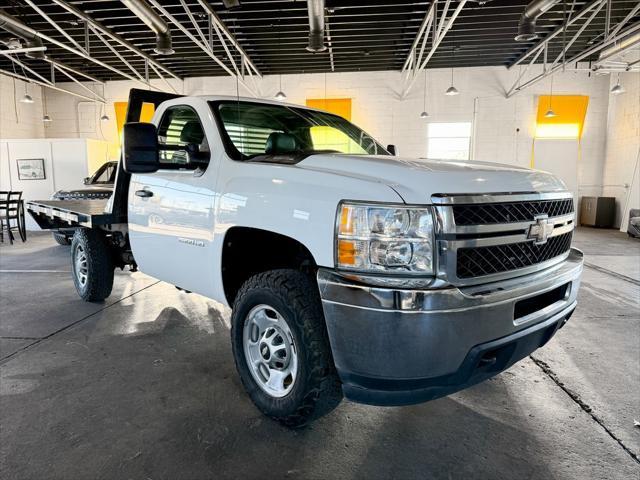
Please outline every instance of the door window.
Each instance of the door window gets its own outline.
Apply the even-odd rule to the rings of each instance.
[[[210,152],[204,129],[196,112],[190,106],[176,106],[167,108],[158,127],[158,145],[167,145],[179,147],[185,147],[175,150],[160,150],[160,164],[168,168],[206,168]],[[197,156],[198,162],[189,161]]]

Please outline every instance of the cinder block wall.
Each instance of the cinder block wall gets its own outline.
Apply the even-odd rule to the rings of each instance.
[[[609,104],[605,163],[603,167],[603,195],[616,197],[616,225],[620,225],[622,231],[626,231],[630,208],[640,208],[640,166],[638,165],[640,153],[640,73],[622,73],[620,77],[620,83],[626,88],[626,93],[611,97]],[[614,86],[617,82],[617,76],[613,74],[610,78],[610,87]],[[628,184],[628,189],[622,186]]]
[[[396,143],[402,156],[423,157],[427,154],[427,121],[474,121],[472,153],[474,159],[528,167],[530,163],[538,95],[549,93],[549,79],[544,80],[509,99],[504,99],[504,92],[509,89],[517,77],[518,69],[508,70],[502,67],[455,68],[453,81],[462,94],[452,97],[443,95],[451,80],[451,69],[427,70],[426,109],[431,116],[426,122],[418,117],[423,108],[424,77],[418,78],[408,96],[401,99],[402,75],[398,72],[363,72],[284,75],[281,80],[288,102],[303,104],[307,98],[353,98],[352,120],[385,144]],[[615,80],[606,75],[596,76],[583,72],[568,71],[554,75],[554,94],[575,94],[588,95],[590,99],[581,145],[581,156],[578,166],[578,195],[615,195],[618,199],[619,209],[623,208],[624,192],[611,192],[602,188],[607,183],[632,183],[615,179],[629,175],[630,153],[620,154],[621,149],[628,153],[634,132],[630,130],[623,135],[613,123],[629,123],[631,104],[636,103],[635,117],[637,126],[638,90],[630,86],[624,95],[614,98],[609,95],[610,82]],[[87,137],[107,140],[113,145],[117,144],[113,101],[126,101],[129,88],[141,85],[128,81],[111,81],[104,86],[104,94],[108,102],[105,109],[112,120],[100,123],[101,107],[56,91],[46,90],[48,111],[55,121],[33,133],[51,137]],[[236,95],[247,96],[248,92],[231,77],[199,77],[171,82],[178,91],[185,94],[209,94]],[[279,76],[265,76],[258,84],[262,98],[273,98],[279,87]],[[625,74],[624,83],[638,83],[639,74]],[[625,108],[624,112],[609,109],[610,98]],[[4,99],[8,79],[4,76],[1,84]],[[70,90],[80,90],[76,84],[63,84]],[[102,86],[87,84],[102,95]],[[3,118],[8,115],[3,107]],[[161,87],[163,82],[153,81]]]
[[[42,105],[42,88],[37,85],[30,84],[26,86],[26,90],[33,99],[35,103],[25,104],[20,102],[25,93],[25,82],[0,74],[0,139],[39,138],[44,138],[45,134],[42,119],[43,114]]]

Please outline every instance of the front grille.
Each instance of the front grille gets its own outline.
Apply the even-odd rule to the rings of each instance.
[[[462,226],[475,225],[498,224],[531,221],[537,216],[545,214],[551,217],[567,215],[573,212],[573,202],[571,198],[565,199],[525,201],[519,202],[497,203],[473,204],[453,205],[453,212],[456,225]]]
[[[458,278],[464,279],[500,273],[524,268],[552,259],[568,251],[571,245],[572,231],[564,234],[549,238],[545,244],[537,245],[531,241],[482,247],[458,248],[457,253],[457,260],[456,265]]]

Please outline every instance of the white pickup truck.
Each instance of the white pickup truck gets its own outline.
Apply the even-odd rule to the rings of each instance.
[[[493,376],[545,344],[569,318],[575,309],[582,268],[582,253],[570,247],[575,219],[573,199],[561,181],[548,173],[488,163],[410,160],[394,156],[394,147],[383,148],[372,137],[344,119],[325,112],[271,101],[213,96],[184,97],[134,90],[131,96],[114,193],[109,200],[29,202],[28,209],[43,229],[76,228],[71,247],[73,277],[79,295],[86,301],[101,301],[111,293],[114,268],[127,266],[232,307],[231,338],[237,369],[250,397],[261,411],[289,426],[300,426],[332,410],[344,398],[375,405],[402,405],[426,401],[455,392]],[[153,123],[137,123],[143,101],[156,104]]]

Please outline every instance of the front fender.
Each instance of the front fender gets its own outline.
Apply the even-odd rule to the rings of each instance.
[[[218,186],[219,195],[216,201],[216,225],[214,239],[216,251],[221,254],[225,235],[230,228],[238,226],[256,228],[284,235],[299,241],[309,250],[318,266],[334,267],[334,235],[337,207],[340,201],[347,199],[353,200],[397,203],[403,200],[390,186],[378,181],[350,177],[328,172],[310,171],[291,166],[228,161],[221,169]],[[218,267],[219,282],[215,282],[219,289],[217,299],[224,298],[221,274]]]

